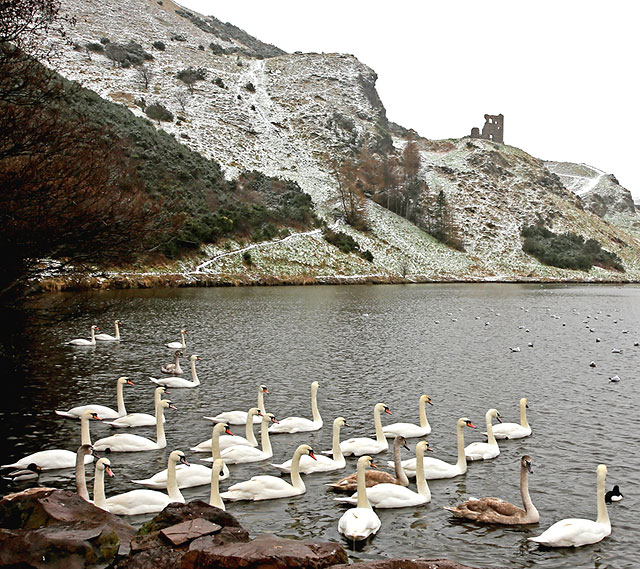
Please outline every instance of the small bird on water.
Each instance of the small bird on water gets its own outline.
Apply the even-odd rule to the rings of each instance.
[[[605,502],[608,503],[617,502],[622,500],[623,496],[619,489],[619,485],[615,485],[612,490],[608,491],[605,495]]]

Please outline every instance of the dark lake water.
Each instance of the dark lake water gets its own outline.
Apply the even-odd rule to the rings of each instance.
[[[52,295],[42,299],[40,307],[64,319],[27,321],[5,346],[3,384],[5,391],[0,412],[3,436],[2,464],[44,448],[78,448],[79,423],[57,417],[53,411],[91,402],[115,407],[115,379],[127,374],[136,384],[124,389],[128,411],[152,412],[153,385],[149,380],[173,354],[163,344],[178,339],[181,326],[190,331],[186,352],[203,356],[198,368],[202,387],[172,391],[171,398],[179,410],[167,412],[167,450],[112,455],[115,478],[107,481],[107,496],[134,488],[129,479],[146,477],[165,467],[169,451],[181,448],[193,463],[203,456],[188,449],[211,435],[211,424],[201,416],[255,405],[257,385],[264,382],[271,392],[265,406],[278,417],[310,415],[309,384],[320,381],[319,406],[326,425],[319,433],[272,436],[275,463],[288,459],[297,445],[306,441],[319,451],[330,448],[332,418],[343,414],[352,425],[343,436],[370,436],[373,431],[372,407],[379,401],[388,404],[394,414],[383,421],[418,421],[418,396],[427,392],[435,404],[427,410],[433,431],[428,439],[436,458],[456,462],[455,421],[465,415],[481,427],[487,410],[496,406],[505,421],[519,421],[518,400],[528,396],[532,437],[500,442],[501,454],[494,460],[471,464],[466,476],[429,483],[433,499],[427,506],[379,511],[383,528],[363,550],[351,553],[353,559],[392,557],[445,557],[475,566],[521,568],[637,568],[638,526],[633,517],[640,480],[638,421],[640,346],[640,287],[632,286],[473,285],[345,286],[155,290]],[[230,503],[227,507],[253,535],[265,532],[300,538],[341,540],[336,523],[344,510],[323,485],[355,470],[355,459],[350,458],[344,472],[306,476],[307,493],[300,497],[256,503]],[[607,489],[619,483],[625,499],[609,508],[613,534],[600,543],[575,550],[541,550],[525,541],[562,517],[596,518],[595,469],[600,462],[608,465]],[[443,507],[470,497],[497,496],[519,504],[519,457],[531,454],[535,470],[530,479],[531,496],[541,515],[541,524],[518,529],[453,522]],[[86,336],[93,322],[111,334],[113,319],[123,319],[122,342],[83,349],[63,345],[66,340]],[[265,463],[231,466],[231,478],[220,487],[260,474],[277,474]],[[53,471],[41,476],[41,484],[73,489],[72,471]],[[209,499],[207,486],[183,490],[186,499]],[[108,426],[91,423],[93,439],[110,434]],[[1,480],[0,494],[25,487]],[[466,430],[465,443],[482,440],[480,433]],[[153,438],[154,428],[127,430]],[[391,453],[376,456],[383,465]],[[614,374],[621,378],[619,383],[608,382]],[[129,519],[139,524],[150,516]]]

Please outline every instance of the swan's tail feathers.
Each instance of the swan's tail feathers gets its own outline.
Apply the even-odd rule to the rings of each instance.
[[[271,466],[282,472],[289,473],[291,469],[278,464],[275,464],[271,463],[270,466]]]
[[[0,465],[0,468],[21,468],[19,465],[19,463],[14,463],[12,464]]]
[[[129,426],[127,425],[118,423],[114,421],[115,422],[103,422],[103,424],[108,425],[113,428],[123,428]]]
[[[323,451],[320,451],[320,454],[325,455],[332,455],[332,450],[327,450]]]
[[[216,417],[206,416],[202,417],[205,419],[213,422],[216,423],[223,422]]]
[[[67,417],[65,418],[70,418],[74,419],[77,418],[76,416],[70,413],[65,411],[55,410],[55,413],[60,416]]]
[[[156,378],[152,377],[149,377],[150,381],[151,381],[156,384],[160,385],[160,380]]]
[[[531,537],[527,538],[527,541],[529,541],[541,544],[545,544],[545,541],[544,541],[540,539],[542,536],[537,536],[535,537]]]
[[[342,503],[353,504],[357,504],[357,498],[347,497],[336,497],[335,496],[334,501]]]
[[[131,482],[136,484],[143,485],[148,485],[153,483],[154,482],[150,479],[141,479],[139,480],[131,480]]]

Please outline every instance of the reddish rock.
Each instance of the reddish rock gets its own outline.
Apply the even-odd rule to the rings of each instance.
[[[105,567],[113,562],[117,554],[128,554],[130,538],[135,534],[135,529],[115,516],[89,503],[73,492],[44,488],[33,488],[26,491],[6,496],[0,501],[0,566],[19,565],[50,569],[80,569],[86,567]]]
[[[340,563],[348,563],[348,558],[346,552],[340,544],[329,542],[301,541],[281,538],[270,535],[263,535],[247,543],[239,543],[210,547],[203,541],[193,542],[189,550],[182,559],[181,569],[202,569],[206,567],[214,567],[218,569],[235,569],[239,567],[246,569],[285,569],[290,568],[321,569]]]
[[[222,529],[220,525],[212,523],[201,518],[193,520],[189,520],[182,523],[171,526],[160,531],[160,535],[169,541],[175,546],[178,546],[203,536],[218,532]]]

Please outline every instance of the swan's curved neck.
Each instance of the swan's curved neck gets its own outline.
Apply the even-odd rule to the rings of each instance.
[[[606,476],[603,472],[601,475],[599,471],[597,479],[597,518],[596,522],[610,527],[610,521],[605,501],[605,478]]]
[[[217,424],[214,424],[211,441],[212,457],[214,461],[221,458],[220,447],[219,442],[220,432],[215,428]]]
[[[156,390],[154,393],[154,408],[157,408],[158,404],[160,401],[162,397],[163,391],[160,389],[156,389]]]
[[[489,413],[486,416],[486,427],[487,431],[488,443],[489,445],[496,446],[497,442],[494,435],[492,427],[492,417]]]
[[[225,509],[224,503],[220,497],[219,490],[219,485],[220,463],[213,465],[212,469],[211,482],[210,498],[209,503],[212,506],[217,507],[221,509]]]
[[[429,427],[429,424],[426,411],[426,407],[427,403],[425,402],[423,403],[421,402],[419,410],[420,425],[423,429]]]
[[[259,390],[257,402],[257,406],[263,415],[267,413],[266,412],[264,404],[264,393],[261,387]]]
[[[96,343],[95,336],[95,330],[92,326],[91,331],[91,343],[94,344]]]
[[[171,459],[170,459],[168,465],[167,491],[168,495],[172,500],[178,502],[184,502],[184,498],[179,490],[177,483],[176,468],[176,461]]]
[[[117,386],[117,410],[119,417],[123,417],[127,414],[125,405],[124,401],[123,392],[124,384],[118,381]]]
[[[520,485],[521,497],[524,509],[528,516],[538,516],[538,512],[531,500],[528,488],[528,471],[525,465],[521,465],[520,480]]]
[[[456,465],[459,471],[463,474],[467,471],[467,464],[464,447],[464,435],[463,431],[464,427],[464,424],[458,424],[457,429],[457,443],[458,457]]]
[[[312,412],[313,422],[317,423],[318,422],[322,421],[322,419],[318,409],[317,402],[317,388],[312,388],[311,404],[312,408]]]
[[[95,505],[101,508],[105,508],[105,504],[106,500],[104,486],[104,469],[100,469],[96,467],[95,471],[93,491],[93,497]]]
[[[156,440],[159,447],[162,448],[166,447],[166,440],[163,422],[163,416],[164,408],[159,403],[156,407]]]
[[[380,414],[380,410],[376,407],[374,410],[374,420],[376,436],[376,440],[380,443],[384,443],[388,445],[388,441],[387,441],[383,431],[381,418]]]
[[[89,502],[89,494],[87,489],[86,482],[84,462],[85,453],[79,451],[76,456],[75,474],[76,490],[78,495]]]
[[[272,449],[269,436],[268,429],[270,421],[269,417],[265,416],[261,422],[261,443],[262,451],[267,454],[272,455]]]
[[[181,331],[181,337],[182,349],[185,349],[186,347],[185,335],[184,331]]]
[[[431,495],[429,487],[424,474],[424,455],[425,449],[421,446],[416,449],[416,481],[418,493],[423,496],[427,497],[427,499],[430,499]]]
[[[115,336],[114,336],[116,340],[119,340],[120,338],[119,326],[118,321],[115,321],[114,326],[115,324]]]
[[[199,385],[200,383],[199,379],[197,375],[195,361],[197,360],[193,359],[195,360],[191,360],[191,370],[192,378],[194,385]]]
[[[81,444],[84,445],[86,444],[91,445],[90,429],[89,424],[89,418],[83,415],[81,418]]]
[[[306,489],[303,481],[300,475],[299,468],[300,459],[304,451],[300,450],[296,450],[293,457],[291,466],[291,470],[290,475],[292,486],[297,489],[304,493]]]
[[[520,422],[521,426],[525,428],[529,428],[529,426],[526,415],[526,403],[521,403],[520,410]]]
[[[366,475],[365,464],[359,462],[357,470],[357,495],[358,493],[357,506],[359,508],[371,508],[369,500],[366,491]]]
[[[394,466],[395,474],[396,478],[400,481],[403,486],[408,486],[409,482],[401,463],[401,451],[400,449],[401,445],[394,443],[393,453],[394,461]]]
[[[257,447],[258,444],[254,433],[253,426],[253,419],[254,415],[250,413],[247,414],[247,419],[245,427],[245,435],[247,440],[252,446]]]
[[[333,427],[332,446],[332,455],[334,461],[340,462],[345,460],[340,446],[340,430],[341,428],[339,424],[334,423]]]

